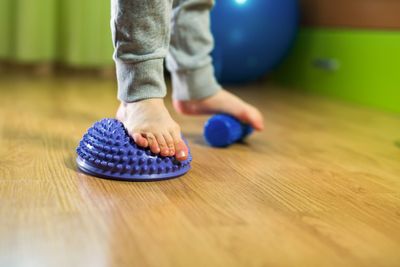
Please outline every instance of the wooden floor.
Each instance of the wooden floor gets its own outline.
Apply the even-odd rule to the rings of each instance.
[[[138,183],[104,180],[88,176],[77,171],[75,160],[75,147],[86,129],[96,120],[113,116],[117,106],[115,84],[109,80],[82,78],[60,78],[48,79],[16,77],[1,77],[0,86],[0,266],[10,267],[79,266],[271,266],[400,266],[400,116],[322,98],[297,94],[271,86],[240,88],[237,93],[256,104],[264,112],[267,127],[264,133],[252,135],[246,144],[236,145],[228,149],[214,149],[206,146],[202,138],[202,125],[206,117],[191,118],[175,115],[189,140],[194,158],[191,171],[180,179],[147,183]]]

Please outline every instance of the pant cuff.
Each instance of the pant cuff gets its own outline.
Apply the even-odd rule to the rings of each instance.
[[[149,60],[133,64],[125,63],[120,60],[116,60],[116,68],[118,83],[118,99],[124,102],[134,102],[151,98],[163,98],[166,94],[166,87],[164,79],[163,59],[155,59],[153,60]]]
[[[216,80],[214,74],[214,70],[211,64],[209,64],[204,67],[196,69],[190,70],[179,70],[171,73],[172,78],[173,92],[173,98],[177,100],[186,100],[201,99],[215,94],[221,87]]]

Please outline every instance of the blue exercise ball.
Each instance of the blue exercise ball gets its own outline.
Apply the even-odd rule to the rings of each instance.
[[[215,47],[212,53],[216,76],[220,83],[242,83],[256,80],[275,67],[287,53],[296,35],[298,24],[298,5],[297,0],[216,0],[215,6],[211,13],[211,27],[215,42]]]

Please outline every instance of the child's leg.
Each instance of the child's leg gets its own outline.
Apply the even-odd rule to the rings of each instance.
[[[263,129],[263,117],[257,109],[225,90],[223,90],[214,77],[214,71],[210,54],[213,48],[213,39],[210,29],[210,11],[214,3],[214,0],[180,0],[173,11],[171,37],[169,53],[167,56],[167,67],[172,76],[174,106],[177,111],[185,114],[226,113],[230,114],[245,122],[252,124],[253,127],[259,130]]]
[[[122,121],[132,137],[138,145],[145,147],[149,146],[154,153],[160,153],[165,156],[174,154],[179,161],[187,158],[187,147],[181,139],[179,127],[169,114],[163,103],[163,98],[166,93],[166,88],[163,75],[163,62],[168,50],[170,31],[170,18],[172,7],[172,0],[112,0],[112,13],[111,24],[115,49],[114,56],[117,70],[118,94],[121,104],[116,117]]]
[[[198,99],[204,98],[213,95],[221,88],[215,79],[214,75],[214,71],[210,54],[213,48],[213,38],[210,29],[210,10],[213,5],[213,0],[178,0],[176,5],[173,10],[173,14],[171,28],[171,36],[169,52],[167,56],[167,69],[171,72],[174,91],[173,92],[173,99],[185,100]]]

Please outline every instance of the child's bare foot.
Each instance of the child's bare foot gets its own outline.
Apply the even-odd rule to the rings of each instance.
[[[165,156],[175,156],[176,159],[181,161],[187,159],[188,155],[188,149],[181,137],[180,128],[178,124],[172,119],[164,104],[163,99],[155,98],[129,103],[121,103],[116,115],[116,118],[122,122],[134,140],[136,144],[142,147],[150,147],[151,152]]]
[[[257,130],[261,130],[264,128],[263,119],[261,114],[258,109],[245,102],[236,96],[229,92],[225,90],[220,90],[214,95],[203,99],[186,101],[180,100],[174,100],[173,102],[175,109],[179,112],[183,114],[192,115],[203,114],[224,113],[229,114],[250,125]]]

